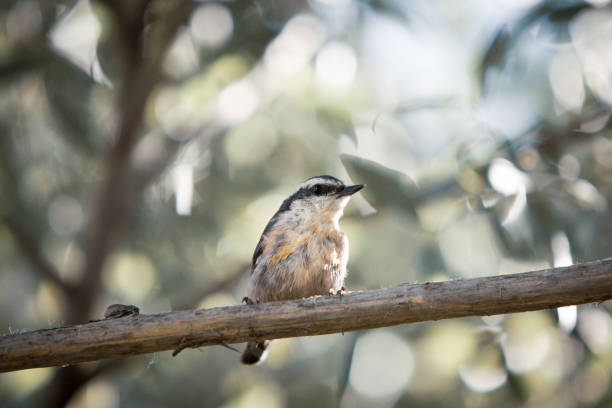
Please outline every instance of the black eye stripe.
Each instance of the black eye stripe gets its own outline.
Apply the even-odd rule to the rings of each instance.
[[[320,183],[310,186],[306,187],[302,187],[286,199],[283,202],[281,206],[275,215],[275,216],[286,211],[290,210],[293,202],[297,200],[307,199],[314,196],[322,196],[334,193],[337,193],[345,189],[345,186],[340,180],[334,179],[338,181],[338,184],[326,184]],[[318,193],[315,192],[315,186],[319,186],[320,192]]]
[[[341,190],[345,187],[340,185],[322,184],[317,184],[313,186],[312,185],[311,190],[314,195],[318,195],[320,196],[341,191]]]

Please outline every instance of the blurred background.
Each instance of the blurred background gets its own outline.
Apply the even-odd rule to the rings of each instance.
[[[612,7],[605,1],[472,0],[468,1],[319,0],[297,1],[59,0],[4,0],[0,12],[0,333],[8,334],[100,319],[109,303],[136,304],[143,313],[238,304],[245,293],[250,258],[264,226],[286,196],[304,179],[324,173],[369,186],[352,200],[341,223],[352,244],[347,285],[350,290],[374,289],[409,282],[456,279],[527,271],[609,257],[612,253],[612,121]],[[612,302],[600,304],[485,318],[465,318],[335,335],[277,341],[266,363],[256,368],[240,366],[238,354],[221,346],[186,350],[173,359],[168,352],[59,368],[34,369],[0,375],[0,406],[140,407],[200,406],[247,407],[612,407]]]

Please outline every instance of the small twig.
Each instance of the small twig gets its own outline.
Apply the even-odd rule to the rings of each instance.
[[[238,353],[240,353],[241,352],[237,349],[231,346],[224,342],[220,343],[220,345],[229,349]]]
[[[180,352],[186,348],[190,347],[190,343],[193,343],[193,341],[186,341],[187,336],[183,337],[182,337],[179,343],[172,353],[173,358],[174,357],[180,353]]]
[[[210,345],[210,341],[192,340],[186,341],[187,337],[183,337],[179,344],[173,352],[172,354],[173,358],[186,348],[198,348],[203,346]],[[240,353],[239,350],[229,345],[226,342],[222,341],[218,345],[222,346],[238,353]]]

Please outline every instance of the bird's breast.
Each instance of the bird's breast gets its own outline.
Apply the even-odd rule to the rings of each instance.
[[[308,228],[276,229],[265,236],[265,248],[252,277],[250,296],[258,297],[265,301],[304,297],[328,294],[330,289],[338,290],[342,286],[346,272],[346,265],[348,258],[348,241],[343,232],[331,224],[312,225]]]
[[[330,228],[326,229],[322,228],[317,228],[310,236],[310,238],[304,248],[304,254],[300,267],[296,270],[295,279],[296,285],[304,290],[308,295],[321,294],[327,294],[330,289],[339,289],[342,285],[346,269],[346,265],[348,256],[348,243],[343,233],[336,229]]]

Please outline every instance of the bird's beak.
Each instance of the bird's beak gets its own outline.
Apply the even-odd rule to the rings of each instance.
[[[341,191],[336,194],[337,199],[338,198],[352,195],[364,188],[367,185],[363,184],[359,184],[361,185],[357,185],[347,186]]]

